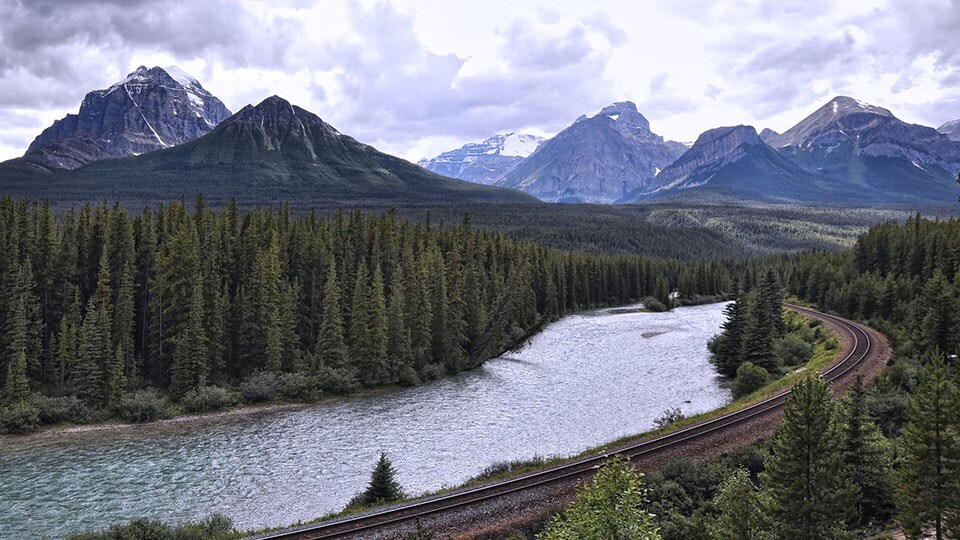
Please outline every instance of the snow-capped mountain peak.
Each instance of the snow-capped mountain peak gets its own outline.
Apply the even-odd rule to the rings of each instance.
[[[458,149],[442,153],[434,158],[421,160],[419,165],[437,174],[484,184],[490,184],[497,180],[511,168],[530,155],[544,142],[543,138],[534,135],[521,133],[504,133],[494,135],[480,143],[469,143]]]

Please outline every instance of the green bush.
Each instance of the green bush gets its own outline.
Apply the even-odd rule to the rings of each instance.
[[[347,394],[357,390],[360,386],[355,374],[353,370],[345,368],[338,369],[326,367],[319,368],[316,376],[319,386],[323,391],[335,394]]]
[[[125,421],[138,423],[155,421],[173,416],[172,406],[167,399],[154,389],[148,389],[134,392],[122,398],[116,408],[117,415]]]
[[[310,402],[316,401],[322,397],[322,391],[319,387],[318,380],[302,373],[282,373],[277,376],[277,386],[278,396],[287,400],[295,401]]]
[[[197,523],[187,524],[173,527],[155,520],[139,519],[123,525],[114,525],[103,531],[70,535],[67,540],[224,540],[236,537],[231,520],[222,514],[215,514]]]
[[[654,419],[654,423],[658,428],[662,428],[683,420],[686,417],[679,407],[665,410],[659,417]]]
[[[277,398],[280,392],[279,383],[275,374],[268,372],[255,372],[242,382],[240,386],[240,390],[244,398],[251,403],[271,401]]]
[[[65,423],[83,424],[91,422],[94,418],[94,411],[79,399],[74,396],[51,397],[38,394],[33,394],[30,399],[30,403],[37,409],[41,423],[47,425]]]
[[[33,432],[38,430],[41,424],[39,411],[33,403],[25,402],[20,402],[15,404],[0,408],[0,432],[4,433],[21,434]]]
[[[750,362],[744,362],[737,370],[737,374],[733,384],[733,392],[736,399],[747,395],[757,390],[766,384],[769,378],[769,374],[764,368],[757,366]]]
[[[805,364],[812,357],[814,350],[812,345],[796,334],[788,334],[775,344],[775,353],[783,365],[788,366],[795,366]]]
[[[650,295],[642,300],[645,309],[649,311],[656,312],[665,312],[669,310],[669,309],[664,303]]]
[[[187,412],[206,412],[219,410],[237,405],[241,401],[241,396],[235,392],[225,388],[213,386],[205,386],[187,392],[179,402]]]

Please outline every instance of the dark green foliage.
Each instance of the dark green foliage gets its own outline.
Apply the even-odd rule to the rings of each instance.
[[[0,433],[9,433],[18,434],[29,433],[38,430],[41,424],[40,412],[35,405],[23,400],[15,402],[11,405],[0,410]]]
[[[771,456],[762,477],[765,492],[769,500],[769,512],[776,538],[787,540],[834,540],[846,537],[845,523],[853,514],[857,487],[851,484],[844,470],[843,453],[843,434],[837,415],[837,408],[825,383],[818,379],[810,378],[795,385],[786,402],[783,423],[771,441]]]
[[[960,421],[960,395],[953,375],[949,371],[941,354],[934,354],[925,368],[910,399],[907,423],[904,427],[900,440],[902,459],[899,475],[900,484],[897,493],[897,514],[909,538],[919,538],[926,527],[933,527],[936,539],[956,537],[960,529],[960,490],[960,433],[957,426]]]
[[[643,481],[643,474],[635,469],[626,458],[619,456],[611,459],[603,465],[591,482],[580,487],[575,501],[551,521],[546,530],[536,537],[541,540],[560,540],[564,539],[603,540],[609,539],[628,540],[657,540],[661,539],[655,519],[648,509],[647,489]]]
[[[32,394],[28,402],[37,409],[40,422],[45,425],[50,425],[64,423],[70,423],[81,424],[95,420],[95,414],[90,408],[75,396],[50,397],[39,394]]]
[[[860,526],[883,521],[890,517],[892,510],[891,504],[893,487],[892,466],[892,453],[889,442],[885,439],[867,411],[866,394],[862,377],[858,375],[854,384],[843,404],[841,414],[842,427],[844,434],[844,468],[852,484],[859,487],[854,524]]]
[[[786,331],[782,307],[782,291],[773,269],[767,269],[753,290],[740,294],[725,310],[726,320],[722,326],[722,333],[713,339],[709,345],[712,355],[711,360],[723,376],[734,377],[743,362],[750,362],[755,366],[763,368],[769,373],[777,372],[779,360],[775,346]]]
[[[202,386],[189,391],[180,399],[180,404],[187,412],[204,412],[220,410],[237,405],[240,401],[240,396],[236,393],[225,388],[213,386]]]
[[[764,386],[769,381],[769,373],[763,368],[755,365],[750,362],[744,362],[738,367],[735,379],[733,385],[733,394],[736,399],[746,396]]]
[[[349,503],[348,507],[377,505],[395,502],[404,497],[403,491],[400,485],[396,480],[396,473],[392,464],[385,453],[381,453],[378,461],[373,470],[367,487],[364,492],[360,493]]]
[[[30,393],[78,397],[90,408],[112,412],[132,389],[152,388],[178,401],[192,391],[209,385],[240,388],[246,400],[315,399],[323,392],[346,393],[357,389],[398,383],[413,384],[468,369],[521,344],[545,324],[573,310],[629,303],[658,292],[680,289],[686,298],[726,296],[732,275],[749,269],[750,263],[682,262],[633,256],[559,252],[471,226],[468,219],[453,227],[403,222],[392,211],[379,216],[337,212],[326,218],[313,213],[292,217],[288,207],[242,211],[233,203],[216,212],[201,197],[192,211],[179,201],[132,215],[120,205],[89,205],[54,218],[49,207],[4,199],[0,202],[0,389],[20,400]],[[38,234],[22,234],[29,224]]]
[[[784,366],[799,366],[807,363],[813,355],[814,349],[813,345],[799,335],[791,333],[786,335],[775,343],[774,350],[779,363]]]
[[[654,419],[654,423],[658,428],[662,428],[683,420],[686,417],[683,413],[680,408],[673,408],[665,411],[658,417]]]
[[[116,404],[116,411],[118,416],[125,421],[137,423],[148,422],[171,417],[173,413],[172,407],[167,398],[152,389],[130,392]]]
[[[175,526],[170,526],[158,521],[141,519],[122,525],[114,525],[101,532],[74,534],[68,537],[68,540],[227,540],[238,537],[231,521],[227,516],[215,514],[197,523]]]
[[[715,498],[717,517],[709,523],[710,540],[766,540],[774,538],[770,531],[770,525],[763,507],[759,491],[751,480],[749,472],[739,467],[721,486]]]

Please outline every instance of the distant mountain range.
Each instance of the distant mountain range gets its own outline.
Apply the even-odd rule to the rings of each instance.
[[[114,126],[89,135],[62,138],[47,146],[35,142],[34,147],[51,149],[42,154],[33,148],[23,157],[0,164],[0,193],[17,197],[48,198],[59,206],[101,199],[143,204],[202,194],[213,204],[222,204],[235,197],[242,204],[289,202],[296,204],[368,204],[506,202],[537,203],[537,199],[517,191],[481,185],[439,176],[404,160],[382,153],[341,133],[315,115],[274,95],[255,106],[249,105],[213,126],[200,113],[200,108],[180,86],[174,88],[167,70],[142,68],[95,100],[87,99],[81,107],[82,113],[105,100],[111,101],[97,118],[108,117],[119,120],[93,124]],[[70,156],[79,162],[79,155],[67,153],[83,145],[102,149],[97,160],[83,164],[47,158]],[[186,111],[192,115],[189,123],[180,123]],[[198,127],[193,130],[175,129],[186,125]],[[199,82],[192,87],[199,95]],[[111,97],[118,93],[126,99]]]
[[[541,145],[537,151],[511,168],[493,184],[520,189],[547,201],[572,202],[631,203],[654,199],[746,201],[857,204],[875,204],[955,201],[960,191],[955,181],[960,165],[960,121],[949,122],[937,129],[902,122],[888,110],[840,95],[782,134],[766,128],[759,135],[750,125],[709,129],[689,148],[652,134],[647,121],[630,102],[615,103],[591,118],[582,118]]]
[[[76,114],[68,115],[40,133],[23,157],[0,163],[0,194],[73,203],[104,198],[132,202],[156,202],[203,192],[212,203],[234,198],[250,204],[289,201],[305,204],[391,204],[501,202],[630,203],[658,199],[689,201],[749,201],[815,204],[874,204],[954,202],[960,190],[955,181],[960,170],[960,119],[934,129],[901,121],[888,110],[844,96],[834,98],[783,134],[742,125],[706,130],[692,145],[663,140],[632,102],[617,102],[590,117],[583,116],[549,140],[523,133],[500,134],[420,162],[420,166],[383,153],[340,132],[311,113],[275,96],[233,114],[195,79],[176,68],[141,67],[109,88],[88,93]]]
[[[496,134],[481,143],[470,143],[458,149],[445,152],[434,158],[421,160],[419,165],[433,172],[445,176],[483,184],[492,184],[501,178],[508,171],[535,151],[545,139],[534,135],[518,133]]]

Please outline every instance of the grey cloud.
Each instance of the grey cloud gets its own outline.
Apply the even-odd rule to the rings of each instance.
[[[351,9],[352,26],[360,42],[342,43],[323,57],[337,59],[344,73],[341,78],[347,95],[342,104],[329,114],[342,130],[368,142],[387,141],[396,145],[410,144],[424,137],[481,138],[498,131],[538,126],[545,130],[559,130],[581,113],[609,103],[613,99],[603,78],[608,57],[590,49],[583,26],[576,26],[557,37],[541,36],[531,24],[512,23],[502,35],[502,55],[507,61],[506,69],[467,76],[458,74],[466,61],[453,55],[440,55],[427,51],[414,33],[411,18],[382,3],[367,11],[354,4]]]

